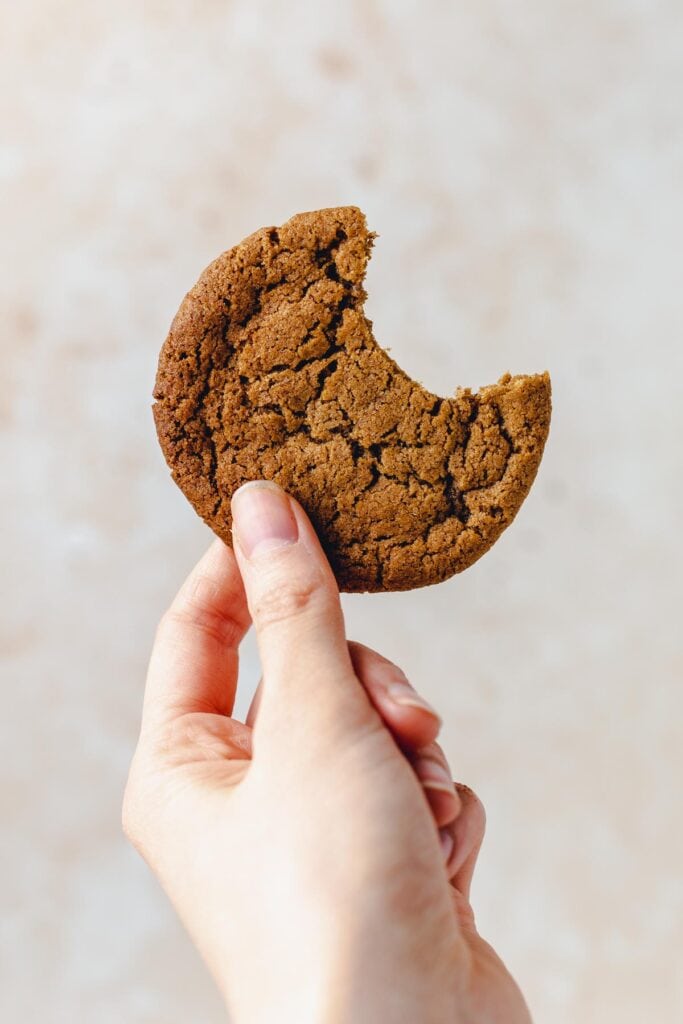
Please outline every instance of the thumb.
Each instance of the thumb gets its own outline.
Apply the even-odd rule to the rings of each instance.
[[[281,736],[320,728],[323,714],[336,718],[344,706],[372,717],[370,704],[354,674],[345,637],[343,617],[336,580],[313,529],[301,506],[272,481],[255,481],[238,488],[232,499],[234,548],[256,634],[264,680],[257,730],[266,732],[272,725]]]

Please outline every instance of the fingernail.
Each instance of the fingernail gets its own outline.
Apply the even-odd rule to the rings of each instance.
[[[262,552],[294,543],[298,538],[298,529],[288,496],[278,485],[271,481],[258,481],[243,484],[232,496],[233,534],[241,550],[248,559]]]
[[[387,688],[387,694],[393,702],[401,706],[412,707],[423,711],[429,714],[441,725],[441,718],[432,706],[414,690],[412,686],[407,682],[399,682],[390,684]]]
[[[414,767],[417,773],[421,783],[424,788],[430,788],[448,793],[455,798],[456,794],[455,788],[449,772],[441,763],[429,758],[420,758],[415,762]]]
[[[472,851],[467,846],[460,837],[457,841],[454,836],[455,855],[451,867],[453,875],[457,874],[463,866],[469,855]]]
[[[449,829],[439,829],[439,836],[444,860],[447,864],[453,852],[454,846],[454,841],[452,833]]]

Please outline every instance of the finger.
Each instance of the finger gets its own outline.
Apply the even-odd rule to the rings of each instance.
[[[217,539],[190,574],[159,624],[148,671],[143,712],[143,724],[166,722],[185,713],[200,711],[230,716],[233,709],[238,667],[238,646],[250,623],[243,585],[233,552]]]
[[[341,606],[335,578],[308,518],[298,504],[271,481],[255,481],[239,488],[232,500],[235,553],[243,579],[256,634],[265,683],[259,709],[259,727],[266,720],[289,738],[303,730],[312,735],[325,713],[333,719],[341,706],[351,706],[371,717],[371,707],[354,674],[346,642]]]
[[[436,824],[441,827],[455,820],[461,809],[460,797],[452,780],[450,769],[444,753],[438,743],[432,742],[409,756],[417,777],[421,784],[431,808]]]
[[[401,670],[391,662],[365,645],[351,641],[348,646],[354,670],[374,706],[401,746],[415,749],[431,742],[437,735],[441,725],[441,720],[436,712],[413,688]],[[246,719],[246,724],[253,728],[258,711],[262,685],[261,678],[254,694]]]
[[[444,752],[434,740],[442,723],[435,710],[415,691],[402,671],[394,664],[370,648],[356,642],[349,642],[349,650],[354,669],[380,716],[409,757],[417,777],[423,788],[437,826],[444,826],[453,820],[459,812],[460,803]],[[449,837],[443,841],[448,844],[453,841]]]
[[[461,805],[460,813],[450,827],[453,838],[453,850],[447,868],[451,883],[469,904],[470,890],[479,852],[484,838],[486,817],[483,805],[474,792],[464,784],[456,783]]]
[[[439,838],[444,862],[447,866],[451,859],[453,853],[454,845],[453,833],[452,828],[447,826],[439,829]]]
[[[420,749],[425,759],[416,761],[416,774],[424,789],[437,826],[445,825],[453,820],[459,810],[460,804],[443,749],[432,740],[440,725],[440,720],[433,709],[413,690],[401,670],[370,648],[355,642],[348,643],[354,670],[376,709],[401,746],[412,749],[413,755]],[[246,725],[253,728],[257,717],[264,682],[260,679],[246,717]],[[408,702],[405,706],[395,702],[392,696],[387,696],[386,690],[396,685],[398,696]],[[449,832],[445,840],[449,845],[448,857],[451,851],[452,838]]]
[[[348,646],[354,671],[365,689],[372,703],[401,746],[415,749],[425,746],[435,739],[441,727],[441,720],[435,710],[414,689],[400,668],[367,646],[351,641]]]

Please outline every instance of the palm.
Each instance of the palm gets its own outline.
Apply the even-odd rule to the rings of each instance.
[[[244,723],[219,715],[201,712],[190,712],[175,720],[165,746],[172,752],[177,792],[188,792],[195,811],[205,819],[201,826],[204,835],[208,835],[212,823],[217,825],[216,812],[218,808],[227,809],[224,799],[226,792],[234,791],[245,776],[251,763],[252,745],[252,728]],[[530,1024],[531,1018],[519,989],[503,963],[493,949],[476,931],[468,894],[477,850],[483,836],[484,820],[477,804],[473,803],[469,809],[469,841],[472,855],[451,883],[453,909],[469,953],[468,976],[468,1024]],[[396,781],[392,779],[392,786],[396,790]]]
[[[285,626],[282,646],[269,640],[270,665],[278,678],[267,689],[261,710],[256,699],[245,724],[233,719],[239,643],[250,622],[241,577],[231,550],[216,545],[186,584],[161,624],[150,665],[141,735],[126,795],[123,820],[129,835],[151,863],[222,985],[246,991],[239,976],[231,985],[229,965],[270,963],[270,990],[291,992],[290,968],[298,971],[303,987],[311,974],[310,959],[292,941],[291,921],[317,922],[323,905],[331,923],[344,912],[354,935],[361,920],[374,939],[369,948],[383,952],[362,965],[368,978],[385,958],[388,939],[394,964],[403,964],[404,996],[412,978],[435,979],[417,998],[418,1017],[431,992],[450,991],[448,1008],[434,1020],[458,1019],[473,1024],[530,1024],[523,998],[497,955],[475,932],[468,892],[484,828],[483,808],[467,787],[454,788],[443,752],[435,742],[439,721],[392,665],[367,648],[348,644],[349,667],[336,595],[329,621],[305,628],[305,614]],[[360,894],[353,864],[360,863],[365,887],[371,879],[372,902]],[[280,613],[292,573],[285,573],[272,608]],[[258,710],[256,758],[252,759],[252,730]],[[298,527],[316,543],[300,509]],[[335,590],[320,551],[321,576]],[[258,976],[252,986],[256,1002],[263,994]],[[387,987],[380,987],[378,1006],[386,1003]],[[286,973],[274,980],[272,964]],[[277,663],[284,651],[288,673]],[[362,988],[363,1007],[367,1010],[367,987]],[[414,916],[409,928],[400,913]],[[293,871],[300,885],[290,886]]]

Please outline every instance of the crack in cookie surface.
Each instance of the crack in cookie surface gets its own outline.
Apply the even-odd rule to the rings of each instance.
[[[275,480],[301,502],[316,527],[342,590],[406,589],[440,581],[469,566],[489,548],[515,516],[536,474],[550,423],[550,384],[547,374],[504,378],[476,394],[461,388],[453,398],[439,398],[408,377],[372,337],[372,325],[363,314],[365,272],[373,238],[359,209],[343,208],[298,215],[279,228],[265,228],[215,260],[182,303],[160,355],[154,411],[160,443],[175,479],[198,512],[219,536],[231,543],[230,496],[243,481],[263,477]]]

